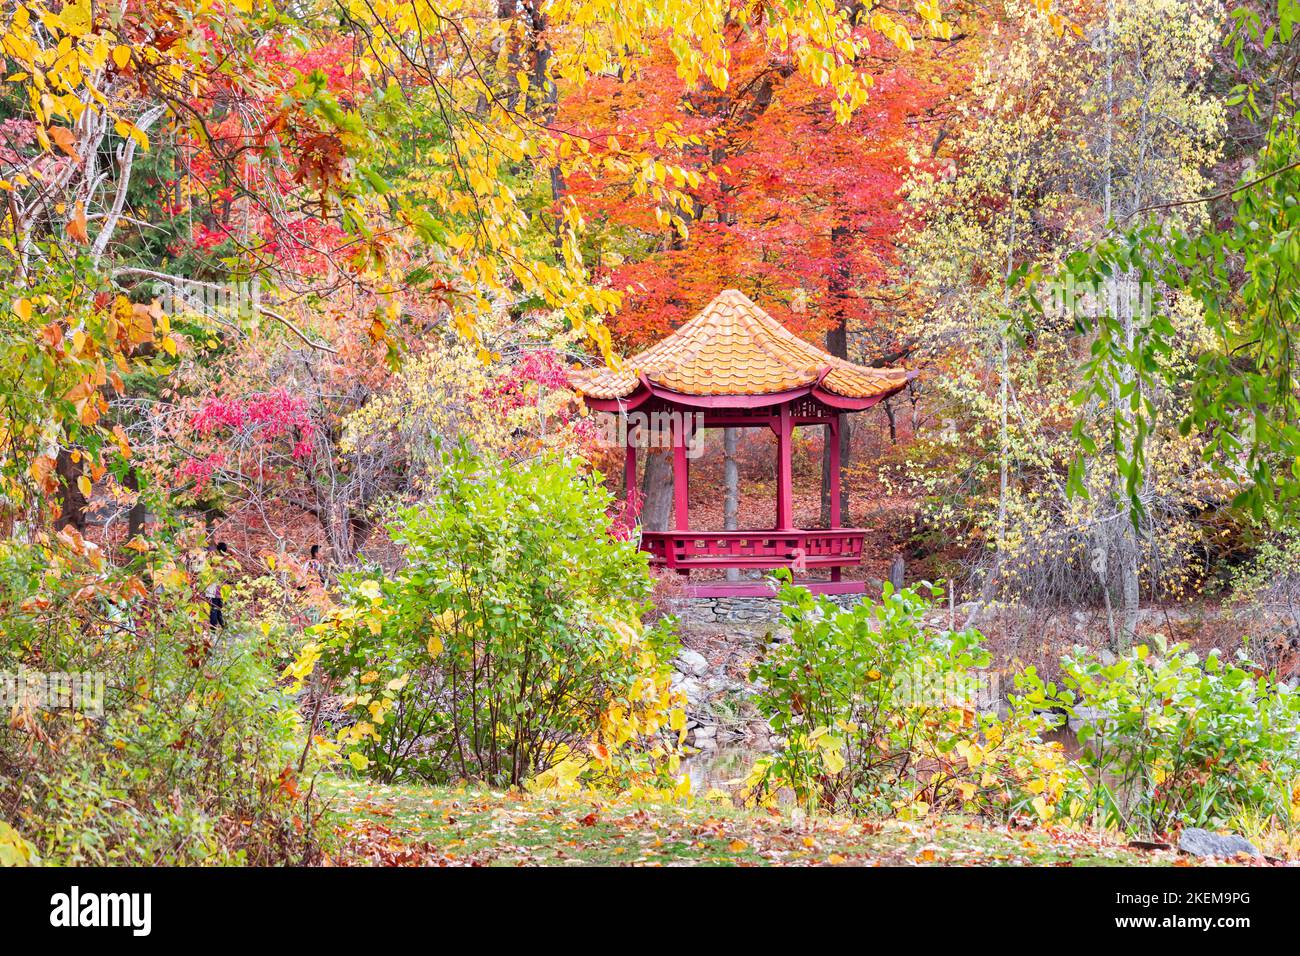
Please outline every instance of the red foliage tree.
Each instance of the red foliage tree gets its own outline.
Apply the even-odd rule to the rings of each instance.
[[[667,334],[726,286],[743,290],[794,331],[812,338],[853,325],[871,325],[878,309],[872,291],[888,277],[900,224],[900,191],[911,151],[927,152],[935,134],[932,111],[942,103],[959,65],[931,45],[906,53],[883,41],[877,42],[872,71],[876,79],[871,98],[843,123],[833,114],[833,97],[794,70],[788,58],[775,55],[739,28],[731,37],[732,82],[727,91],[686,92],[666,49],[647,59],[635,77],[599,79],[561,103],[560,122],[604,145],[611,136],[626,140],[638,130],[657,131],[651,147],[662,160],[698,171],[700,184],[689,189],[695,207],[677,211],[689,229],[687,237],[656,215],[652,203],[628,184],[572,182],[567,185],[600,229],[599,269],[630,295],[613,324],[616,342],[631,350]]]

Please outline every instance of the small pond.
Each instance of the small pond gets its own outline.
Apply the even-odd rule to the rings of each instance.
[[[729,792],[737,789],[743,784],[755,762],[767,752],[741,743],[737,743],[693,754],[682,761],[682,768],[690,778],[692,793],[703,794],[712,788]]]

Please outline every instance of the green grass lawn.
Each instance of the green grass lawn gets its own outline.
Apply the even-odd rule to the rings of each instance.
[[[872,823],[837,817],[794,818],[788,813],[742,809],[700,801],[691,806],[644,805],[582,797],[542,797],[467,787],[385,786],[330,778],[320,786],[327,801],[331,862],[361,865],[1013,865],[1169,865],[1187,860],[1173,852],[1133,850],[1095,835],[1059,830],[1011,830],[952,820]]]

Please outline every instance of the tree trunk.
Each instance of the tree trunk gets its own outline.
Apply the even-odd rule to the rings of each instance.
[[[1121,618],[1119,627],[1117,652],[1125,653],[1135,641],[1140,608],[1139,550],[1134,527],[1127,514],[1121,520],[1121,533],[1117,541],[1118,583]]]
[[[905,559],[900,556],[896,556],[892,559],[889,575],[889,580],[895,592],[902,591],[905,581]]]
[[[641,517],[643,528],[648,531],[667,531],[673,502],[672,450],[646,448],[646,462],[642,485],[644,497]]]
[[[506,52],[507,67],[501,78],[506,90],[504,98],[507,110],[513,112],[518,108],[520,91],[516,75],[520,71],[522,63],[517,35],[513,31],[513,23],[519,15],[517,0],[497,0],[496,13],[498,20],[503,21],[503,29],[508,32],[503,41],[509,46]]]
[[[826,335],[826,348],[833,356],[848,360],[848,312],[849,280],[846,245],[849,235],[848,227],[839,224],[831,229],[831,240],[837,261],[828,280],[829,304],[835,323]],[[831,446],[827,440],[823,448],[820,508],[820,525],[828,528],[830,520],[830,494]],[[851,415],[841,415],[840,434],[840,450],[841,472],[850,464],[851,432]],[[848,483],[841,479],[840,492],[841,522],[848,527],[852,524],[848,509]]]
[[[738,466],[736,459],[739,429],[732,427],[723,429],[724,439],[724,530],[738,530],[739,485]],[[727,568],[725,578],[729,581],[738,581],[742,578],[738,568]]]
[[[1112,541],[1115,566],[1114,582],[1120,619],[1115,637],[1117,652],[1124,653],[1134,642],[1140,607],[1140,552],[1138,533],[1130,513],[1131,505],[1116,468],[1112,481],[1114,503],[1119,512]],[[1109,281],[1121,284],[1111,300],[1115,309],[1121,310],[1126,348],[1132,351],[1135,341],[1133,306],[1127,299],[1129,274],[1122,274]],[[1111,402],[1117,414],[1128,417],[1123,390],[1134,385],[1136,373],[1130,364],[1120,368],[1120,381],[1112,386]],[[1120,445],[1114,453],[1132,458],[1134,450],[1131,442],[1121,433],[1118,437]],[[1128,434],[1132,434],[1132,423],[1130,419]]]
[[[852,428],[850,414],[841,415],[839,435],[841,470],[840,495],[841,525],[848,527],[853,526],[849,513],[849,503],[848,482],[844,480],[843,473],[849,460]],[[830,489],[831,467],[830,455],[831,449],[830,429],[828,425],[823,446],[820,515],[821,526],[829,528],[830,516]]]
[[[86,511],[88,503],[78,484],[78,480],[83,474],[84,470],[81,459],[74,461],[70,449],[60,449],[56,462],[56,472],[59,477],[59,489],[60,513],[55,523],[55,531],[71,526],[80,532],[84,532],[86,525]]]
[[[148,511],[148,507],[139,495],[140,487],[139,475],[137,469],[133,467],[127,472],[125,483],[128,489],[137,493],[137,497],[135,502],[128,511],[128,521],[127,540],[144,534]]]
[[[545,4],[539,0],[532,0],[526,6],[530,45],[532,73],[529,93],[526,98],[529,116],[535,116],[540,126],[547,127],[553,123],[558,110],[558,88],[549,76],[549,67],[553,54],[548,35],[549,19],[545,11]],[[556,164],[549,169],[553,220],[552,225],[552,239],[557,262],[562,262],[564,229],[561,207],[566,188],[560,166]]]
[[[1113,493],[1116,506],[1120,511],[1115,534],[1112,539],[1115,568],[1114,578],[1120,618],[1115,638],[1117,651],[1123,653],[1132,645],[1136,632],[1140,600],[1139,550],[1136,530],[1128,513],[1130,504],[1116,472],[1113,481]],[[1106,97],[1104,141],[1103,213],[1108,226],[1113,213],[1114,169],[1113,142],[1115,122],[1114,64],[1113,46],[1114,6],[1107,1],[1103,36],[1106,71],[1105,85]],[[1121,310],[1126,348],[1132,351],[1135,339],[1133,308],[1128,298],[1130,273],[1126,272],[1108,279],[1110,309]],[[1111,402],[1117,416],[1124,414],[1123,389],[1132,385],[1136,373],[1130,364],[1120,370],[1120,381],[1112,386]],[[1116,432],[1121,446],[1115,449],[1115,455],[1132,456],[1132,444]]]

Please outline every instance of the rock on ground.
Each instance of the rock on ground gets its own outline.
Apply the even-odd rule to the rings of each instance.
[[[1198,857],[1232,857],[1238,854],[1244,854],[1255,857],[1262,856],[1261,852],[1249,841],[1238,835],[1220,835],[1201,828],[1185,828],[1179,838],[1179,850]]]
[[[685,674],[697,677],[701,677],[709,671],[709,661],[701,654],[684,646],[679,652],[676,661],[679,671]]]

